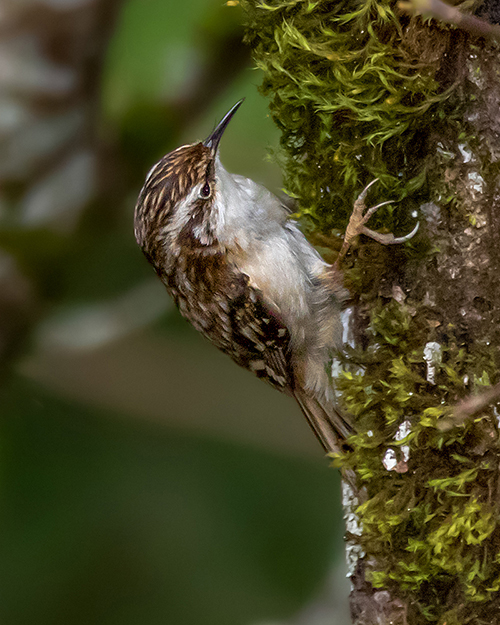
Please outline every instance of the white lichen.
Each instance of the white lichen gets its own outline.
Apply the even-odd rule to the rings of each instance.
[[[382,461],[384,468],[388,471],[395,471],[402,473],[407,471],[407,463],[410,457],[410,445],[402,445],[397,448],[388,448]],[[400,441],[407,437],[411,431],[411,424],[409,420],[405,420],[399,427],[394,438],[395,441]]]
[[[423,357],[427,364],[427,373],[426,378],[429,383],[435,385],[436,383],[435,378],[437,369],[442,361],[442,348],[440,344],[436,342],[431,341],[426,344],[424,350]]]
[[[344,516],[347,533],[358,536],[362,536],[362,524],[356,511],[359,505],[359,499],[352,487],[346,480],[342,480],[342,503],[344,511]],[[355,542],[347,540],[346,549],[347,578],[354,574],[358,560],[363,557],[365,553],[361,546]]]

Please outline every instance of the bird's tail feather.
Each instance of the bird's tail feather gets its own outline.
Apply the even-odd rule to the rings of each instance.
[[[334,452],[340,452],[344,445],[345,440],[353,433],[353,428],[335,408],[329,406],[328,410],[323,407],[317,399],[309,395],[301,389],[296,389],[293,394],[313,431],[327,453]]]

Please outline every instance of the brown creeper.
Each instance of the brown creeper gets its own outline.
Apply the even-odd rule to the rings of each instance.
[[[242,176],[228,173],[219,161],[218,148],[223,133],[242,101],[239,101],[226,115],[206,141],[182,146],[163,157],[149,172],[137,203],[135,214],[135,236],[141,248],[174,299],[181,313],[198,330],[237,363],[296,399],[314,432],[326,451],[337,451],[353,430],[336,408],[333,389],[327,367],[332,356],[341,346],[341,304],[345,295],[338,270],[325,262],[308,242],[295,223],[288,219],[288,211],[277,197],[256,182]],[[360,216],[362,229],[366,219]]]

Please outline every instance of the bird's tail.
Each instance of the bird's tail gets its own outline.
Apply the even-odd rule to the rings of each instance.
[[[345,419],[338,410],[328,405],[328,409],[322,406],[317,399],[309,395],[301,389],[295,389],[293,394],[308,422],[317,438],[327,453],[335,452],[337,453],[345,449],[345,441],[353,432],[353,428]]]

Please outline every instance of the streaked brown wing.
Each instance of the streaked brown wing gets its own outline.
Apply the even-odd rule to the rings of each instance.
[[[271,311],[264,301],[261,292],[250,286],[245,276],[245,283],[241,285],[241,290],[238,296],[231,301],[230,317],[232,336],[232,344],[240,347],[236,354],[231,354],[234,360],[274,386],[280,390],[291,392],[293,385],[293,371],[291,362],[290,343],[290,335],[288,329],[275,311]]]
[[[344,440],[352,433],[352,429],[338,410],[331,406],[322,406],[318,400],[296,385],[293,374],[292,355],[290,351],[290,335],[286,327],[277,314],[265,302],[261,293],[247,284],[239,300],[235,304],[232,317],[233,341],[244,348],[245,360],[238,362],[281,390],[293,394],[314,433],[326,452],[340,452]]]

